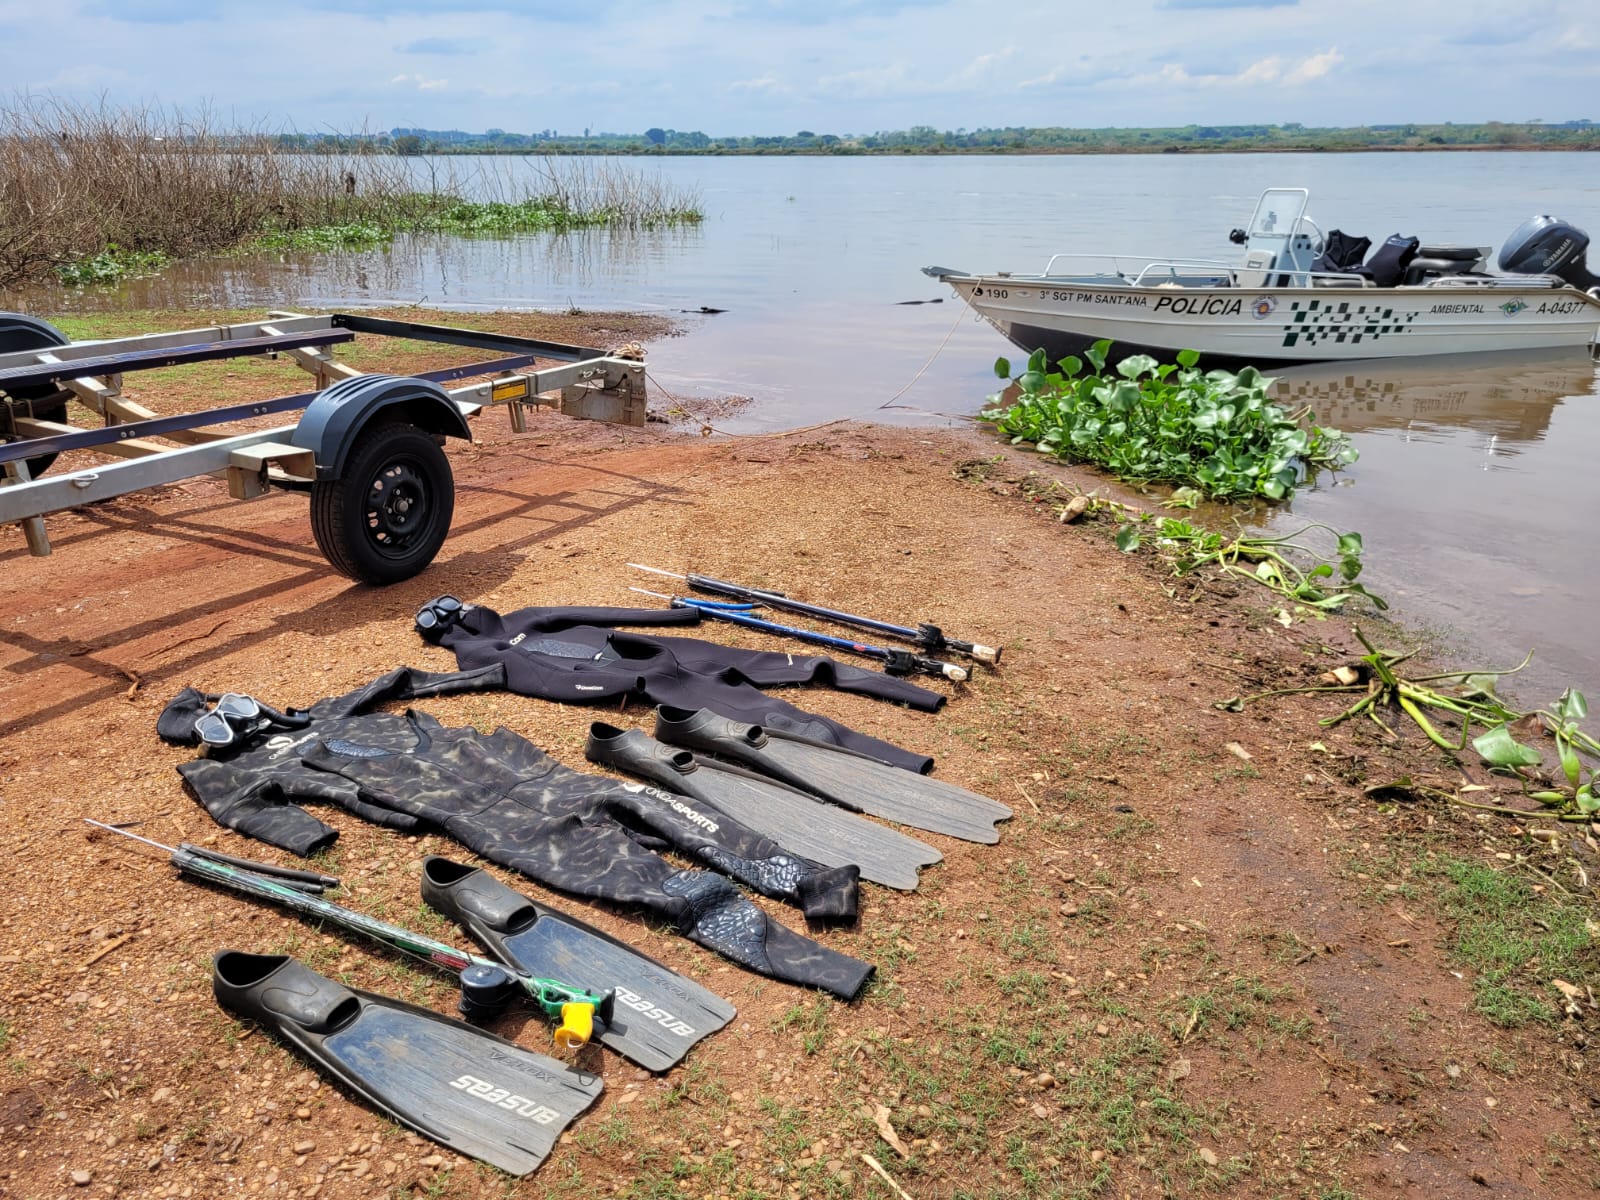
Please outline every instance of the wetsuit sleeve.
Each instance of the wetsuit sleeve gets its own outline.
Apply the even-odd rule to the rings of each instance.
[[[476,691],[502,690],[506,687],[504,666],[499,663],[489,663],[453,672],[431,672],[407,666],[400,667],[343,696],[319,701],[308,710],[315,721],[358,715],[369,711],[384,703]]]
[[[290,772],[264,775],[210,759],[199,759],[179,765],[178,771],[197,800],[217,822],[232,830],[304,857],[331,846],[339,832],[288,800],[283,790]],[[355,789],[342,780],[331,777],[322,781],[312,779],[296,780],[301,788],[314,783],[325,798],[340,803],[346,790],[354,797]]]
[[[794,655],[783,652],[740,649],[692,638],[658,637],[649,640],[668,649],[685,669],[703,675],[713,675],[728,683],[745,682],[762,689],[775,686],[816,684],[842,691],[902,703],[920,711],[937,712],[947,700],[943,694],[881,672],[856,667],[822,655]],[[620,645],[629,635],[619,633],[615,639]]]
[[[453,650],[463,643],[483,639],[504,642],[540,634],[558,632],[582,626],[609,628],[625,625],[650,626],[691,626],[701,622],[700,610],[692,608],[643,609],[607,607],[529,607],[503,615],[485,606],[471,606],[449,625],[418,631],[424,640]]]

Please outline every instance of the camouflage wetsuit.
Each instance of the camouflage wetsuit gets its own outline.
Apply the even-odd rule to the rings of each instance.
[[[237,831],[304,856],[330,844],[338,833],[295,802],[326,801],[385,827],[409,831],[441,830],[485,857],[566,893],[646,907],[696,941],[758,972],[853,998],[873,972],[870,964],[832,951],[771,921],[722,875],[732,876],[767,895],[797,903],[813,920],[854,920],[857,910],[858,868],[826,868],[790,853],[710,806],[636,784],[570,771],[503,726],[487,736],[472,728],[447,728],[427,714],[372,712],[382,702],[505,686],[500,666],[445,674],[400,668],[347,695],[319,701],[295,716],[310,719],[303,728],[268,728],[239,744],[177,768],[214,819]],[[194,720],[208,707],[200,693],[186,688],[168,704],[157,725],[163,738],[195,745]],[[678,869],[655,851],[673,848],[723,874]]]
[[[912,771],[928,773],[934,761],[763,693],[764,688],[809,683],[902,703],[922,711],[937,711],[946,701],[942,694],[882,673],[842,663],[828,657],[741,649],[694,638],[654,636],[617,632],[615,625],[693,625],[701,619],[697,609],[527,608],[503,615],[485,606],[467,606],[455,622],[423,632],[424,637],[453,651],[462,670],[503,663],[509,688],[517,693],[567,703],[600,703],[628,699],[689,709],[707,708],[728,717],[835,744]]]

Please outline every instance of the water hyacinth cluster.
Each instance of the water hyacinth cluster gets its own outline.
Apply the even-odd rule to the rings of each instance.
[[[1357,453],[1345,435],[1300,419],[1273,402],[1267,393],[1273,381],[1249,366],[1238,372],[1196,370],[1199,355],[1190,349],[1178,353],[1176,363],[1161,363],[1147,355],[1128,356],[1109,373],[1105,368],[1111,342],[1102,339],[1080,357],[1068,356],[1051,369],[1042,350],[1033,352],[1023,373],[1012,379],[1010,362],[997,360],[995,374],[1016,384],[1016,399],[1008,405],[997,395],[980,415],[1017,443],[1027,442],[1061,459],[1095,464],[1130,482],[1166,482],[1194,487],[1214,500],[1285,499],[1311,468],[1344,466],[1355,461]]]

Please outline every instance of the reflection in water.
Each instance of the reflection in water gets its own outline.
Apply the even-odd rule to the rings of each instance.
[[[1413,433],[1443,426],[1477,430],[1514,453],[1514,444],[1543,439],[1556,407],[1568,398],[1588,394],[1595,382],[1595,363],[1583,349],[1571,348],[1559,351],[1476,355],[1470,359],[1434,357],[1363,364],[1325,364],[1283,372],[1274,390],[1275,399],[1293,407],[1309,404],[1320,424],[1350,433],[1397,429]]]
[[[1473,666],[1513,666],[1531,646],[1535,662],[1506,688],[1525,705],[1550,701],[1567,685],[1600,691],[1600,643],[1593,624],[1593,596],[1600,587],[1600,560],[1588,552],[1600,499],[1600,473],[1592,470],[1593,449],[1600,444],[1600,393],[1596,364],[1582,352],[1556,355],[1478,355],[1459,359],[1300,369],[1281,377],[1279,397],[1313,405],[1321,421],[1351,433],[1362,457],[1354,468],[1303,493],[1269,523],[1284,532],[1309,519],[1364,533],[1370,582],[1393,601],[1401,620],[1432,629],[1447,624],[1456,654]]]
[[[132,280],[114,290],[26,293],[8,302],[36,312],[217,307],[328,307],[417,303],[480,309],[596,307],[647,309],[669,303],[650,282],[653,269],[690,249],[703,235],[699,226],[629,232],[583,230],[563,235],[530,234],[501,238],[469,238],[439,235],[402,235],[386,248],[330,255],[302,252],[264,253],[178,263],[152,278]]]

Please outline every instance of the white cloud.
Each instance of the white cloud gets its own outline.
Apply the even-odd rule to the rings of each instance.
[[[1207,72],[1191,73],[1181,64],[1166,63],[1153,75],[1136,76],[1130,81],[1136,84],[1159,82],[1181,88],[1237,88],[1265,85],[1297,86],[1324,77],[1344,59],[1336,47],[1300,60],[1292,60],[1276,55],[1260,58],[1234,73]]]
[[[1285,84],[1295,85],[1324,78],[1343,62],[1343,56],[1335,46],[1326,51],[1306,58],[1284,76]]]
[[[789,95],[792,90],[774,75],[769,73],[756,78],[737,80],[728,85],[728,90],[735,92],[747,92],[771,95]]]
[[[442,91],[448,86],[448,79],[429,79],[419,74],[400,74],[394,76],[389,80],[390,84],[406,87],[413,87],[417,90],[425,92]]]

